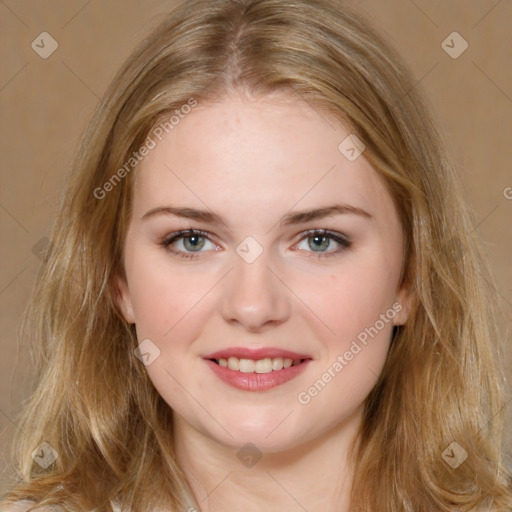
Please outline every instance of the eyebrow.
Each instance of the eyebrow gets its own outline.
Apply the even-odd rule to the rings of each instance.
[[[288,213],[281,218],[280,223],[281,226],[286,226],[299,224],[343,214],[354,214],[369,219],[374,218],[371,214],[361,208],[345,204],[335,204],[314,209]],[[145,220],[160,215],[171,215],[179,217],[203,222],[213,224],[221,225],[229,229],[229,224],[224,217],[214,212],[187,207],[160,206],[150,210],[144,214],[141,220]]]

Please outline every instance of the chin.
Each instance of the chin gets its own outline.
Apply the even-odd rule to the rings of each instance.
[[[234,450],[239,458],[243,456],[247,452],[256,456],[260,453],[265,454],[279,453],[294,449],[301,441],[296,438],[292,438],[288,431],[285,438],[271,435],[267,437],[267,433],[245,431],[247,432],[238,432],[231,437],[225,436],[221,439],[217,439],[218,442],[228,448]]]
[[[259,422],[258,424],[242,425],[233,423],[225,427],[229,434],[221,428],[215,428],[215,432],[210,431],[207,435],[222,445],[237,451],[248,443],[255,445],[260,452],[267,453],[274,453],[284,451],[293,448],[305,440],[302,432],[296,432],[286,427],[286,421],[281,420],[266,424]]]

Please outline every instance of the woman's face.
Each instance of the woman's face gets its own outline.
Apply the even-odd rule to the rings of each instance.
[[[181,430],[198,433],[234,449],[252,441],[261,451],[272,452],[287,449],[322,435],[357,414],[382,369],[388,350],[393,326],[406,321],[407,298],[399,283],[403,254],[400,218],[382,181],[353,143],[347,128],[331,119],[327,120],[305,103],[283,93],[252,100],[233,98],[197,106],[160,140],[154,133],[150,135],[156,144],[138,166],[133,209],[124,247],[126,280],[119,280],[121,309],[127,321],[135,323],[143,361],[155,387],[174,412],[174,421]],[[197,230],[177,237],[176,233],[183,230]]]

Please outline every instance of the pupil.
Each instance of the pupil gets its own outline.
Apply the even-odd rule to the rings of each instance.
[[[314,242],[316,248],[327,248],[329,244],[329,238],[324,235],[315,235],[310,238],[313,238]],[[318,241],[320,241],[320,245],[316,245]],[[324,243],[321,242],[323,241]]]
[[[184,239],[184,244],[187,248],[187,245],[189,246],[188,248],[195,249],[199,248],[200,249],[204,244],[204,239],[201,244],[200,239],[203,238],[197,235],[190,235]]]

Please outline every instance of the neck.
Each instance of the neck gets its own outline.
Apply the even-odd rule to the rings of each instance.
[[[262,454],[257,448],[249,446],[244,450],[223,445],[191,426],[178,414],[174,412],[174,439],[177,456],[190,483],[201,512],[219,512],[229,510],[242,510],[246,512],[258,512],[263,509],[269,512],[286,510],[291,512],[309,510],[321,510],[325,512],[349,512],[349,494],[352,481],[352,469],[348,460],[349,450],[354,442],[361,420],[362,408],[358,408],[348,419],[313,439],[303,441],[286,450]]]

